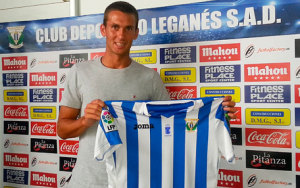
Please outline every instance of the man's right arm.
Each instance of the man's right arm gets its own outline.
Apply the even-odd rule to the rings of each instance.
[[[100,116],[102,109],[105,105],[103,101],[97,99],[88,104],[84,110],[84,116],[78,118],[80,111],[80,109],[73,108],[65,106],[61,106],[60,109],[57,125],[57,128],[58,136],[64,139],[77,137],[79,136],[83,133],[96,122],[100,120]]]

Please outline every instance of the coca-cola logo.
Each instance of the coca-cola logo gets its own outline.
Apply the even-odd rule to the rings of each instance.
[[[12,105],[5,105],[4,108],[4,118],[15,118],[24,119],[28,119],[28,107],[24,105],[18,105],[20,106]]]
[[[166,88],[170,96],[171,100],[187,99],[196,98],[197,96],[197,90],[196,86],[170,86]]]
[[[272,147],[287,148],[291,148],[291,130],[285,129],[276,130],[270,129],[253,129],[247,128],[246,131],[246,138],[247,136],[246,145],[249,146],[253,146]]]
[[[56,136],[56,123],[54,122],[31,122],[31,135],[35,135],[50,136]]]
[[[60,147],[60,154],[66,154],[73,155],[77,155],[79,147],[79,142],[77,141],[73,141],[61,140],[59,141]]]

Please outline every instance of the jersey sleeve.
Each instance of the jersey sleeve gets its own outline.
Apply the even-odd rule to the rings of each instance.
[[[220,104],[219,108],[216,114],[216,125],[218,126],[216,130],[217,131],[217,135],[216,140],[217,138],[218,147],[220,152],[224,157],[228,163],[235,163],[235,156],[231,139],[229,122],[226,120],[225,113],[221,104]]]
[[[120,138],[117,126],[117,120],[113,118],[112,114],[107,110],[103,108],[101,115],[101,119],[98,126],[96,136],[94,152],[94,158],[99,161],[102,161],[106,159],[111,156],[114,151],[118,149],[118,148],[122,143],[121,139]]]

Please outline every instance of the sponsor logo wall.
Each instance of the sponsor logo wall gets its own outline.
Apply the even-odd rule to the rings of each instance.
[[[200,3],[139,11],[140,15],[139,25],[140,33],[139,37],[134,43],[130,53],[131,58],[157,71],[165,85],[172,100],[201,97],[230,95],[237,104],[237,120],[231,120],[231,135],[236,154],[236,164],[230,166],[221,158],[218,182],[219,187],[245,188],[250,187],[300,187],[300,26],[297,15],[300,8],[300,0],[282,1],[255,1],[248,2],[240,1],[234,5],[224,2]],[[58,137],[56,123],[59,111],[59,103],[63,94],[65,81],[68,76],[68,72],[73,65],[88,60],[98,60],[105,52],[105,40],[99,33],[99,26],[104,15],[85,16],[59,19],[0,24],[1,94],[0,102],[1,146],[0,160],[2,168],[0,172],[0,187],[66,187],[71,177],[72,170],[76,164],[76,158],[79,145],[78,138],[63,140]]]

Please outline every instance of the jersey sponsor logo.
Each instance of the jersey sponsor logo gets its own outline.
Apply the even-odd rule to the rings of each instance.
[[[77,158],[67,157],[60,157],[59,160],[59,170],[62,171],[72,172],[72,171],[75,166]]]
[[[28,107],[27,105],[4,105],[4,118],[22,119],[28,119],[29,116]]]
[[[260,129],[246,128],[246,146],[251,146],[266,147],[285,148],[290,148],[292,147],[291,142],[291,130],[287,129]]]
[[[152,124],[136,124],[135,126],[134,124],[134,128],[135,130],[140,129],[150,129],[154,128],[154,125]]]
[[[300,169],[300,153],[295,153],[295,162],[296,168],[295,166],[296,171],[298,171],[299,173]]]
[[[295,58],[299,58],[300,56],[300,39],[295,39]]]
[[[26,26],[15,26],[13,27],[7,27],[7,29],[9,33],[8,37],[9,43],[9,47],[13,49],[17,49],[22,47],[23,46],[24,36],[23,31],[25,27]]]
[[[130,57],[137,62],[141,64],[156,64],[157,60],[157,51],[154,49],[151,49],[147,50],[138,50],[130,51]]]
[[[6,87],[10,87],[23,86],[27,86],[27,73],[4,73],[2,76],[3,86]]]
[[[211,62],[230,61],[237,61],[241,59],[240,56],[240,43],[233,43],[231,44],[224,44],[210,45],[200,46],[200,62]]]
[[[196,82],[196,68],[168,68],[164,69],[161,69],[160,71],[160,75],[164,83],[192,83]]]
[[[43,107],[41,106],[31,106],[30,109],[30,114],[32,119],[56,119],[56,107],[54,106]]]
[[[295,126],[300,126],[300,108],[295,108]]]
[[[245,86],[245,103],[290,103],[291,101],[291,96],[290,85],[247,85],[249,86]]]
[[[34,89],[30,89],[30,102],[47,102],[49,103],[53,102],[57,102],[57,89],[55,88],[36,88]]]
[[[31,135],[48,136],[56,136],[57,134],[56,122],[35,122],[31,121]]]
[[[270,82],[279,81],[290,81],[290,63],[270,63],[268,64],[252,64],[244,65],[245,77],[245,82],[265,82],[272,81]]]
[[[224,96],[228,96],[226,95],[232,96],[232,100],[238,103],[239,101],[240,103],[240,87],[201,87],[200,90],[200,96],[203,97],[213,97]]]
[[[13,134],[24,135],[28,135],[29,133],[29,125],[28,121],[4,121],[4,134]]]
[[[55,139],[43,139],[35,138],[31,138],[31,152],[35,152],[48,153],[57,153],[57,140]]]
[[[57,86],[57,72],[36,72],[34,73],[30,73],[30,86]]]
[[[3,169],[3,180],[4,182],[17,184],[24,185],[28,185],[28,171],[19,170],[9,169]],[[8,186],[7,188],[9,188]]]
[[[230,129],[230,133],[233,146],[234,145],[242,145],[242,129],[240,128],[235,128],[231,127]]]
[[[63,54],[59,55],[59,68],[71,68],[74,64],[86,61],[87,59],[88,61],[88,53],[82,53],[78,54]]]
[[[252,108],[248,108],[245,113],[246,119],[246,124],[251,125],[265,125],[282,126],[286,126],[290,125],[291,114],[290,113],[290,109],[280,109],[262,108],[258,109]]]
[[[295,85],[295,103],[300,103],[300,85]]]
[[[186,125],[186,131],[190,132],[194,132],[198,130],[197,129],[199,119],[185,119]]]
[[[292,164],[291,166],[292,161],[292,157],[291,153],[285,152],[278,152],[264,151],[250,150],[246,150],[246,168],[263,169],[274,170],[278,170],[291,171],[292,169]]]
[[[77,155],[79,146],[79,141],[75,140],[59,140],[59,142],[60,154],[73,155]]]
[[[188,63],[196,63],[196,46],[187,46],[183,47],[179,47],[165,48],[160,48],[160,63],[163,64],[169,64]]]
[[[25,89],[20,89],[16,90],[17,89],[13,90],[4,90],[4,102],[27,102],[27,90]]]
[[[172,136],[173,135],[171,126],[169,125],[171,124],[164,124],[164,135],[167,136]]]
[[[230,187],[239,188],[243,188],[243,173],[242,171],[230,170],[223,169],[219,169],[218,178],[218,186],[223,187]]]
[[[112,131],[116,131],[118,130],[116,124],[114,123],[115,121],[111,113],[107,110],[103,110],[101,114],[101,118],[105,132],[107,133]]]
[[[215,66],[200,66],[200,82],[203,83],[226,82],[240,82],[241,80],[241,78],[240,65],[217,65]]]
[[[21,168],[28,168],[29,166],[29,156],[28,154],[12,153],[4,153],[4,163],[3,161],[4,166],[18,167]]]
[[[50,173],[40,172],[31,171],[30,184],[30,185],[35,186],[54,187],[57,187],[57,174]]]
[[[171,100],[188,99],[196,98],[197,96],[197,87],[195,86],[166,86],[166,88],[168,92],[171,99]]]
[[[242,121],[241,112],[241,107],[235,107],[237,111],[234,113],[236,115],[236,119],[232,119],[230,120],[230,124],[239,125],[241,125]]]
[[[3,71],[10,70],[27,70],[28,58],[27,56],[19,56],[17,57],[3,57],[2,60],[2,69]]]

